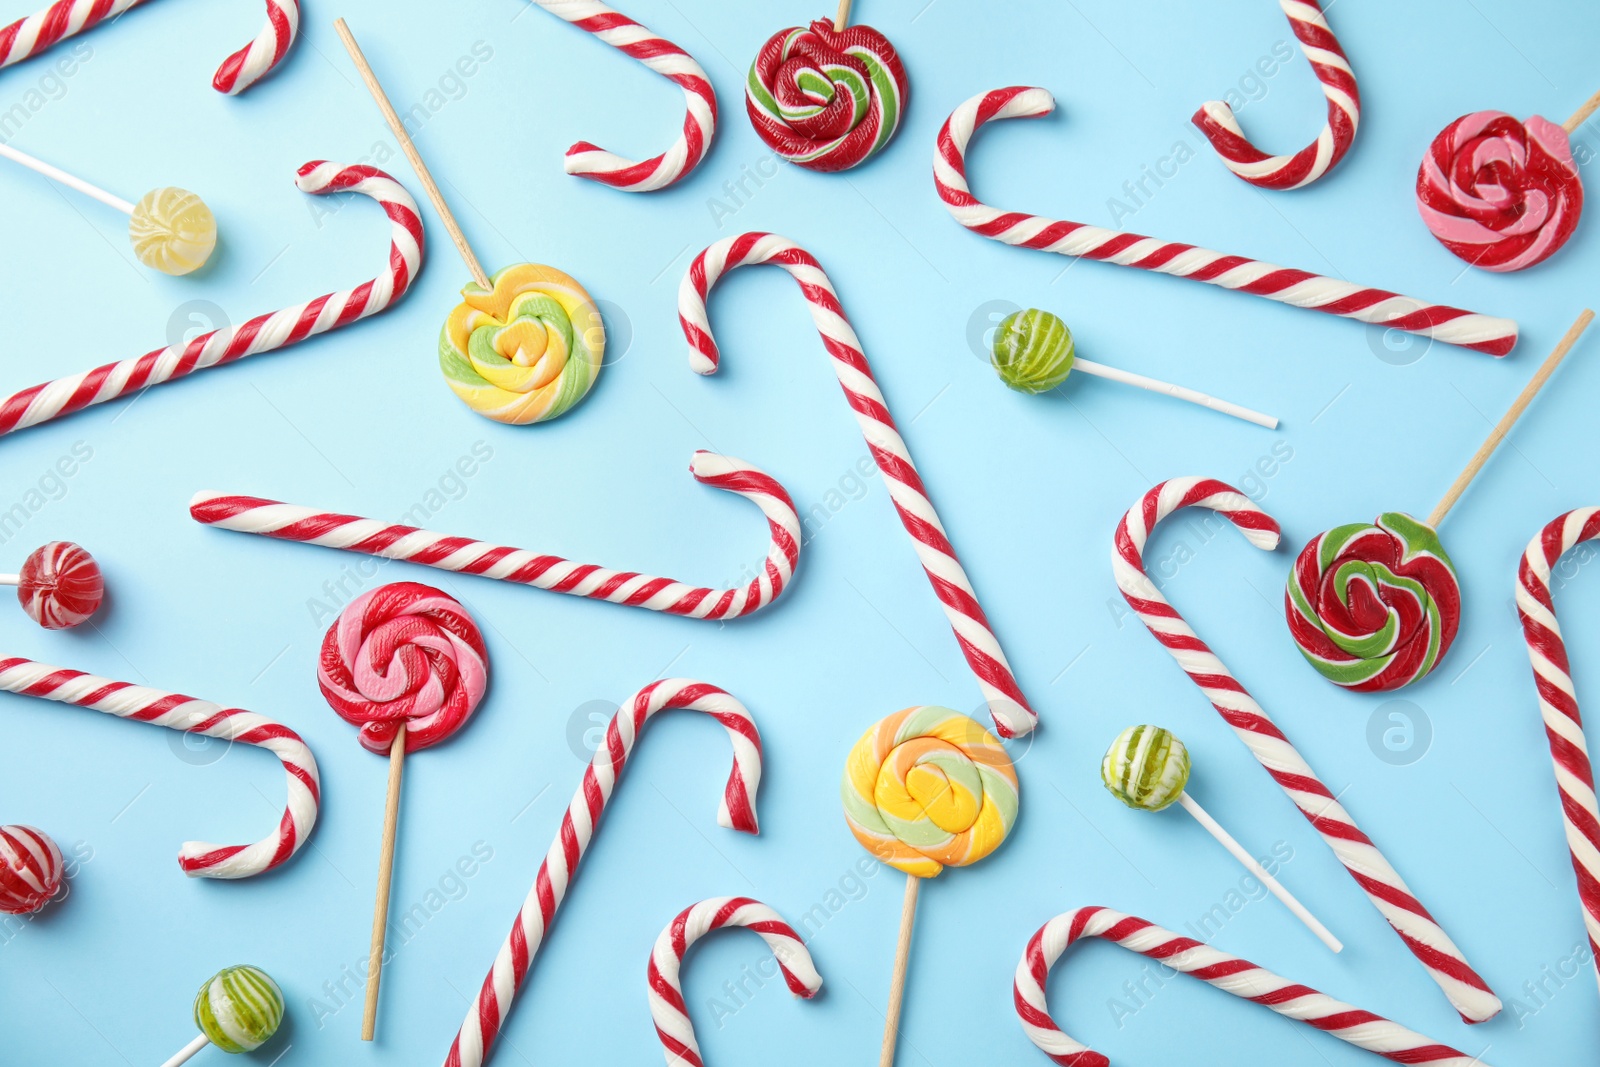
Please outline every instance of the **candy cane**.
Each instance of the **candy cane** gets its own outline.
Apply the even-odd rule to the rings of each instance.
[[[1165,517],[1188,506],[1209,508],[1236,526],[1253,546],[1270,551],[1279,544],[1279,524],[1233,487],[1213,479],[1189,477],[1169,480],[1150,489],[1119,523],[1111,555],[1115,580],[1130,606],[1309,821],[1467,1022],[1483,1022],[1498,1013],[1502,1004],[1397,873],[1263,709],[1169,603],[1145,574],[1143,554],[1150,532]]]
[[[1348,60],[1316,0],[1278,0],[1322,88],[1327,101],[1327,119],[1320,134],[1309,146],[1292,155],[1270,156],[1256,148],[1244,134],[1230,106],[1216,99],[1203,104],[1191,121],[1205,135],[1230,171],[1255,186],[1274,189],[1295,189],[1311,184],[1332,169],[1346,154],[1356,134],[1360,112],[1359,91]]]
[[[679,85],[685,95],[686,111],[682,134],[667,151],[643,163],[619,156],[584,140],[566,150],[565,172],[631,192],[652,192],[673,184],[698,167],[714,135],[717,115],[716,93],[705,71],[686,51],[598,0],[534,0],[540,7],[586,31]]]
[[[641,730],[659,711],[677,708],[705,712],[726,729],[734,749],[734,762],[717,815],[718,825],[750,834],[758,833],[755,799],[762,771],[760,737],[750,714],[738,700],[716,686],[686,679],[671,679],[655,682],[634,694],[615,714],[562,820],[560,830],[541,865],[535,881],[447,1056],[446,1067],[479,1067],[484,1062],[574,877]]]
[[[721,897],[707,899],[682,910],[658,936],[647,969],[649,1007],[658,1036],[663,1046],[668,1067],[704,1067],[680,982],[681,963],[689,948],[709,933],[730,926],[746,927],[759,934],[771,950],[787,986],[798,998],[811,999],[823,985],[809,952],[797,933],[770,907],[749,897]]]
[[[610,569],[510,547],[365,518],[315,510],[261,498],[202,491],[192,498],[189,512],[196,521],[219,528],[393,559],[671,614],[716,621],[744,616],[767,606],[787,588],[799,559],[802,530],[790,496],[772,476],[740,460],[703,451],[695,453],[689,469],[698,482],[739,495],[757,505],[768,519],[770,540],[764,572],[742,589],[694,587],[672,579]]]
[[[380,203],[392,223],[388,272],[351,289],[330,294],[229,327],[202,334],[182,346],[173,346],[30,387],[0,399],[0,435],[20,430],[199,371],[263,352],[279,349],[381,312],[406,292],[422,263],[424,233],[415,202],[400,184],[383,171],[369,166],[312,161],[301,167],[295,183],[302,191],[314,195],[342,192],[358,192]]]
[[[318,768],[313,754],[296,732],[264,716],[179,694],[113,680],[16,657],[0,658],[0,690],[66,703],[184,732],[262,747],[277,756],[285,769],[288,789],[286,809],[275,833],[251,845],[221,845],[190,841],[180,848],[179,865],[191,877],[238,879],[254,876],[283,864],[303,846],[319,816],[320,790]]]
[[[1109,1059],[1064,1034],[1049,1014],[1045,986],[1052,967],[1068,947],[1084,937],[1102,938],[1154,960],[1167,970],[1189,974],[1236,997],[1247,1000],[1398,1063],[1436,1067],[1487,1067],[1481,1059],[1461,1053],[1389,1020],[1272,973],[1256,965],[1160,927],[1140,918],[1102,907],[1086,907],[1060,914],[1033,935],[1016,969],[1013,991],[1014,1005],[1026,1035],[1056,1063],[1068,1067],[1108,1067]]]
[[[875,380],[861,344],[825,271],[812,255],[784,237],[758,232],[722,240],[703,251],[693,262],[679,289],[679,320],[691,347],[690,366],[702,375],[716,372],[721,356],[710,328],[706,303],[710,289],[729,271],[745,265],[772,263],[788,271],[799,284],[844,393],[889,490],[898,513],[989,706],[1000,734],[1006,737],[1026,735],[1037,725],[1037,716],[1028,705],[929,498]]]
[[[1512,350],[1517,338],[1516,322],[1457,309],[1239,256],[1070,221],[997,210],[975,199],[967,182],[965,156],[975,131],[994,119],[1044,116],[1055,108],[1053,96],[1042,88],[1011,87],[977,95],[957,108],[940,130],[934,160],[935,185],[950,214],[966,228],[1001,243],[1097,260],[1190,279],[1296,306],[1424,335],[1452,344],[1500,356]]]
[[[266,0],[268,21],[252,42],[226,59],[214,76],[213,87],[224,94],[236,95],[257,82],[284,59],[298,36],[300,15],[299,0]]]
[[[1565,644],[1554,610],[1550,584],[1551,569],[1571,547],[1600,536],[1600,507],[1577,508],[1553,520],[1530,542],[1519,566],[1516,597],[1552,755],[1564,824],[1595,968],[1600,976],[1600,927],[1600,807],[1597,803],[1593,774]]]
[[[104,21],[115,18],[147,0],[58,0],[47,8],[0,29],[0,68],[28,59],[48,49],[60,41],[95,27]],[[214,76],[213,87],[231,96],[247,89],[281,62],[295,41],[299,25],[299,0],[267,0],[268,24],[255,40],[225,60]]]

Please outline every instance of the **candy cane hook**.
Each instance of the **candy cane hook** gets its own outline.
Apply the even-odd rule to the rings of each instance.
[[[799,998],[810,999],[821,989],[822,981],[800,936],[770,907],[749,897],[725,897],[706,899],[683,910],[663,929],[654,946],[647,970],[649,1008],[669,1067],[705,1067],[681,987],[680,972],[683,960],[689,948],[709,933],[728,927],[745,927],[760,935],[771,950],[789,990]]]
[[[422,265],[423,231],[415,202],[400,184],[383,171],[369,166],[312,161],[300,167],[295,185],[312,196],[349,191],[367,196],[382,206],[392,225],[387,272],[352,289],[336,292],[229,327],[205,333],[182,345],[172,346],[27,388],[0,399],[0,436],[29,427],[190,374],[263,352],[276,350],[377,314],[404,295]]]
[[[721,356],[709,325],[707,295],[721,277],[737,267],[770,263],[784,268],[798,282],[842,388],[887,486],[897,511],[983,693],[1000,734],[1005,737],[1026,735],[1037,725],[1037,717],[1026,701],[932,504],[874,378],[862,346],[825,271],[810,253],[784,237],[756,232],[718,241],[695,258],[679,289],[679,320],[691,347],[690,364],[699,374],[715,373]]]
[[[1359,91],[1351,66],[1316,0],[1278,0],[1318,80],[1327,101],[1327,119],[1317,139],[1294,155],[1269,155],[1256,148],[1245,135],[1231,107],[1221,100],[1208,101],[1193,115],[1192,122],[1210,142],[1227,168],[1240,178],[1256,186],[1274,189],[1297,189],[1318,180],[1342,160],[1356,135],[1360,112]]]
[[[1049,114],[1056,107],[1052,95],[1041,88],[1013,87],[976,95],[955,110],[939,132],[933,165],[936,188],[951,215],[961,224],[979,235],[1010,245],[1095,260],[1190,279],[1295,306],[1423,335],[1501,357],[1510,351],[1517,341],[1517,324],[1510,320],[1482,315],[1243,257],[1120,231],[990,207],[973,196],[966,177],[966,151],[977,130],[991,121],[1016,117],[1029,118]]]
[[[1117,585],[1130,606],[1309,821],[1467,1022],[1483,1022],[1501,1011],[1501,1003],[1410,889],[1274,722],[1147,577],[1142,556],[1150,533],[1162,519],[1188,506],[1209,508],[1237,527],[1255,547],[1270,551],[1278,546],[1280,531],[1272,517],[1231,486],[1213,479],[1190,477],[1169,480],[1150,489],[1119,523],[1112,550],[1112,568]]]
[[[717,116],[716,92],[704,70],[686,51],[598,0],[533,0],[538,6],[593,35],[677,84],[685,95],[686,113],[682,133],[668,150],[651,159],[640,162],[619,156],[587,141],[578,141],[566,151],[565,172],[630,192],[652,192],[672,185],[693,171],[702,160],[714,135]]]
[[[769,545],[764,571],[744,588],[693,587],[673,579],[619,571],[516,548],[253,497],[202,491],[191,499],[190,514],[197,522],[225,529],[387,558],[670,614],[715,621],[747,615],[768,605],[786,590],[798,561],[802,539],[799,519],[787,491],[770,475],[740,460],[702,451],[695,454],[689,469],[698,482],[739,495],[757,505],[769,521]]]
[[[39,663],[19,657],[0,658],[0,690],[65,703],[171,729],[265,748],[280,759],[287,775],[287,806],[275,833],[253,844],[227,846],[193,841],[184,843],[178,856],[181,869],[192,878],[239,879],[253,876],[283,864],[303,846],[317,820],[320,801],[320,781],[315,757],[296,732],[270,719],[238,708],[225,708],[212,702]]]
[[[680,708],[706,713],[726,729],[734,749],[734,764],[718,808],[718,825],[753,835],[759,832],[755,804],[762,769],[760,737],[752,717],[739,701],[718,687],[686,679],[669,679],[653,683],[633,695],[613,717],[562,820],[560,830],[539,869],[536,880],[477,995],[447,1056],[446,1067],[482,1067],[575,875],[632,750],[645,724],[661,711]]]
[[[1257,1004],[1395,1062],[1440,1067],[1487,1067],[1480,1058],[1469,1056],[1375,1014],[1360,1009],[1192,939],[1178,935],[1138,917],[1100,907],[1085,907],[1061,914],[1039,929],[1029,942],[1014,974],[1013,1001],[1026,1036],[1056,1063],[1068,1067],[1108,1067],[1110,1060],[1063,1033],[1049,1014],[1045,988],[1052,967],[1070,945],[1085,937],[1103,938],[1158,962],[1164,969],[1190,974],[1232,995]]]
[[[1600,977],[1600,917],[1600,808],[1596,799],[1594,777],[1566,648],[1554,610],[1550,581],[1552,567],[1575,545],[1600,537],[1600,508],[1589,507],[1574,510],[1554,519],[1529,543],[1519,567],[1515,596],[1534,675],[1540,707],[1552,753],[1566,836],[1579,890],[1581,908],[1591,947],[1591,958]]]
[[[104,21],[111,20],[147,0],[58,0],[45,9],[0,29],[0,69],[37,55],[64,39],[92,29]],[[214,76],[213,85],[219,92],[234,95],[248,88],[278,65],[286,55],[297,37],[300,17],[299,0],[266,0],[268,23],[254,41],[225,60]]]

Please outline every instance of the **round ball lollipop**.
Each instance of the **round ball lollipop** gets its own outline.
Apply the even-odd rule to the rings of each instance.
[[[391,131],[416,172],[473,279],[446,320],[438,341],[438,359],[448,387],[474,412],[499,422],[521,425],[554,419],[577,405],[590,392],[604,360],[605,332],[596,303],[580,283],[557,268],[527,262],[510,266],[490,277],[476,255],[344,19],[337,19],[334,26]]]
[[[195,999],[193,1020],[201,1032],[183,1049],[166,1062],[162,1067],[178,1067],[208,1045],[213,1045],[225,1052],[235,1054],[251,1052],[270,1040],[280,1027],[285,1011],[285,1003],[280,989],[270,976],[255,966],[241,965],[225,968],[202,985]]]
[[[847,26],[851,0],[842,0],[834,20],[818,19],[806,27],[793,27],[776,32],[762,47],[747,74],[747,112],[757,133],[770,148],[790,162],[816,171],[833,172],[856,167],[883,149],[895,134],[908,100],[909,84],[905,69],[891,42],[880,32],[866,25]]]
[[[880,1063],[892,1063],[920,880],[935,877],[946,867],[971,865],[995,851],[1010,833],[1018,813],[1019,787],[1013,763],[998,739],[975,720],[945,707],[917,706],[892,714],[871,727],[850,750],[841,787],[846,822],[857,839],[875,858],[908,874]]]
[[[217,226],[212,211],[198,195],[178,187],[160,187],[145,194],[130,212],[129,234],[136,257],[147,266],[170,275],[185,275],[198,269],[208,261],[217,243]]]
[[[32,619],[45,629],[63,629],[77,626],[92,616],[104,601],[104,586],[102,574],[94,558],[76,543],[56,541],[37,548],[26,558],[18,574],[0,574],[0,585],[16,586],[19,603]]]
[[[1331,682],[1358,691],[1390,691],[1426,677],[1443,660],[1459,630],[1462,607],[1461,587],[1454,566],[1439,540],[1438,526],[1593,319],[1593,312],[1584,310],[1549,355],[1425,521],[1400,512],[1384,512],[1372,523],[1344,524],[1315,537],[1299,554],[1285,590],[1284,608],[1291,635],[1308,662]]]
[[[1342,951],[1342,943],[1185,791],[1192,767],[1186,746],[1173,733],[1160,727],[1142,725],[1126,728],[1114,741],[1102,759],[1101,780],[1109,792],[1129,808],[1145,811],[1161,811],[1176,803],[1181,805],[1221,844],[1329,948],[1336,953]]]
[[[54,841],[42,831],[27,825],[0,826],[0,912],[12,915],[27,915],[41,910],[59,891],[64,874],[64,863],[62,853]]]
[[[487,689],[488,655],[478,626],[460,603],[438,589],[418,583],[402,582],[377,587],[349,604],[324,636],[317,679],[324,697],[340,717],[359,727],[360,743],[370,751],[389,756],[390,764],[363,1024],[363,1040],[373,1040],[384,947],[405,751],[431,747],[456,732],[471,717]]]
[[[1063,320],[1049,312],[1038,309],[1025,309],[1007,316],[995,331],[990,360],[1003,382],[1014,390],[1037,395],[1061,386],[1074,368],[1089,374],[1135,386],[1209,408],[1269,428],[1277,428],[1278,419],[1203,393],[1077,357],[1072,333]]]

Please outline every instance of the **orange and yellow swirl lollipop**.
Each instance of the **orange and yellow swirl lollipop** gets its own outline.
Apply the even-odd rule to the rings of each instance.
[[[1012,761],[997,738],[971,717],[940,706],[916,706],[894,713],[872,726],[850,750],[841,787],[845,818],[856,839],[877,859],[908,874],[879,1067],[892,1066],[918,892],[922,879],[935,877],[948,866],[966,866],[986,857],[1001,845],[1017,820],[1020,787]]]

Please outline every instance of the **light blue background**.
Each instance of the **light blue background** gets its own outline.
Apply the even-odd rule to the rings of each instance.
[[[1044,1062],[1017,1028],[1010,976],[1029,934],[1058,911],[1098,902],[1180,929],[1223,900],[1243,873],[1190,819],[1124,811],[1098,785],[1096,763],[1114,733],[1136,720],[1171,725],[1195,752],[1194,794],[1253,850],[1293,849],[1282,878],[1349,946],[1334,958],[1274,902],[1250,903],[1214,943],[1500,1064],[1571,1063],[1593,1054],[1600,1004],[1586,972],[1537,1000],[1523,989],[1583,944],[1548,756],[1510,595],[1517,554],[1548,518],[1600,499],[1592,421],[1600,338],[1585,340],[1444,526],[1470,606],[1455,651],[1433,678],[1391,699],[1338,692],[1305,666],[1287,638],[1278,598],[1293,552],[1320,529],[1398,508],[1424,515],[1583,304],[1600,255],[1594,220],[1549,264],[1507,278],[1463,270],[1420,226],[1410,188],[1424,146],[1457,114],[1486,107],[1562,120],[1596,88],[1600,12],[1558,0],[1342,0],[1330,13],[1367,101],[1354,151],[1331,177],[1302,192],[1259,193],[1225,172],[1186,121],[1291,35],[1273,4],[1014,3],[861,0],[857,14],[895,41],[914,83],[907,122],[883,157],[839,177],[784,167],[733,202],[724,187],[770,158],[742,114],[743,69],[770,32],[823,14],[822,5],[636,2],[627,11],[697,55],[719,89],[723,118],[705,165],[669,192],[633,197],[563,175],[561,151],[580,137],[638,156],[665,146],[683,118],[680,94],[652,73],[523,1],[307,3],[301,44],[278,74],[235,101],[208,88],[212,68],[259,27],[259,6],[164,0],[81,39],[93,52],[10,141],[133,196],[162,183],[195,188],[218,213],[224,244],[205,274],[170,280],[135,266],[116,215],[13,168],[5,171],[7,389],[142,352],[208,323],[235,321],[368,278],[383,262],[387,225],[364,199],[327,218],[290,181],[302,161],[373,157],[421,196],[330,29],[345,14],[404,111],[484,40],[494,54],[417,136],[484,261],[559,264],[606,302],[615,360],[583,407],[551,425],[511,429],[478,418],[448,394],[435,368],[434,337],[466,274],[429,208],[430,266],[402,306],[361,327],[6,439],[0,508],[20,499],[78,441],[94,455],[0,550],[5,570],[49,538],[80,540],[102,561],[113,602],[82,632],[48,635],[8,609],[11,652],[256,709],[294,726],[319,756],[326,801],[309,847],[277,874],[236,884],[185,880],[172,859],[180,840],[253,841],[282,811],[283,775],[267,754],[186,748],[180,736],[36,700],[0,698],[7,753],[0,821],[35,823],[85,854],[67,902],[6,936],[0,956],[3,1061],[156,1064],[189,1039],[192,991],[222,964],[257,962],[286,989],[292,1019],[252,1063],[438,1063],[532,878],[584,767],[583,730],[661,673],[712,680],[748,702],[767,746],[759,839],[718,830],[712,818],[729,757],[720,729],[686,714],[651,727],[511,1018],[496,1063],[657,1062],[643,973],[653,937],[681,907],[709,895],[751,893],[794,920],[820,903],[828,918],[811,943],[827,989],[803,1006],[772,983],[717,1025],[723,983],[763,957],[753,936],[714,938],[687,969],[689,1003],[712,1063],[871,1062],[880,1036],[903,879],[887,869],[853,881],[862,852],[842,826],[836,788],[845,751],[874,719],[913,702],[977,709],[980,700],[877,477],[854,480],[864,452],[793,283],[778,270],[740,272],[712,302],[727,370],[709,382],[689,372],[675,316],[676,284],[699,248],[742,229],[775,229],[809,247],[828,267],[1043,728],[1018,746],[1024,814],[1006,849],[924,888],[899,1063]],[[683,469],[694,448],[718,448],[771,470],[804,508],[824,505],[792,591],[773,610],[727,627],[679,620],[394,564],[382,577],[436,582],[470,604],[490,643],[493,689],[469,730],[409,761],[393,908],[408,912],[480,841],[494,855],[405,943],[386,973],[378,1043],[359,1043],[359,990],[325,991],[366,955],[385,768],[319,698],[312,671],[322,628],[308,602],[358,558],[210,531],[186,517],[189,494],[208,487],[393,518],[420,501],[478,441],[494,454],[433,519],[436,528],[717,585],[760,561],[764,529],[749,505],[695,486]],[[1247,485],[1284,525],[1286,547],[1266,557],[1226,529],[1202,549],[1186,516],[1154,538],[1152,560],[1194,549],[1166,591],[1274,715],[1505,999],[1502,1019],[1468,1030],[1305,823],[1118,599],[1106,561],[1114,522],[1155,481],[1194,472],[1242,483],[1281,440],[1293,455]],[[928,174],[935,131],[958,102],[1007,83],[1050,87],[1061,112],[984,133],[973,159],[973,185],[987,202],[1109,225],[1108,200],[1182,141],[1197,153],[1125,225],[1519,319],[1524,340],[1505,362],[1440,345],[1394,349],[1380,331],[1174,280],[1007,248],[963,232],[940,207]],[[1052,984],[1052,1007],[1070,1032],[1124,1063],[1364,1063],[1364,1054],[1184,979],[1117,1026],[1108,1001],[1145,961],[1097,944],[1073,953]],[[1084,356],[1211,391],[1284,418],[1276,433],[1090,378],[1039,400],[1005,390],[968,344],[998,302],[1048,307],[1070,321]],[[1298,49],[1241,114],[1261,145],[1297,149],[1322,122],[1323,101]],[[1599,675],[1600,595],[1588,580],[1559,596],[1581,686]],[[70,46],[0,74],[0,111],[26,99]],[[1420,728],[1397,754],[1368,737],[1407,720]]]

